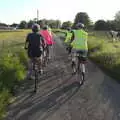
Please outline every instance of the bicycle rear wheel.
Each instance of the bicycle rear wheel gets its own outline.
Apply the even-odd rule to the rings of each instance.
[[[72,62],[72,63],[71,67],[72,65],[73,74],[75,74],[77,70],[76,69],[76,64],[73,60]]]
[[[34,60],[33,64],[34,76],[35,76],[34,81],[34,92],[37,92],[37,88],[38,80],[38,69],[36,64]]]
[[[83,86],[85,79],[85,65],[84,64],[79,62],[78,69],[78,78],[81,86],[82,84]]]
[[[37,88],[38,80],[38,73],[35,69],[35,81],[34,92],[37,92]]]

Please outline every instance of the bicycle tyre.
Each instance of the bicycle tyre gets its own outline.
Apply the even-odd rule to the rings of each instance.
[[[79,60],[78,71],[78,77],[80,81],[79,80],[80,85],[83,85],[85,80],[85,68],[84,64],[80,63],[80,62]],[[84,67],[84,68],[83,69],[83,67]]]
[[[34,92],[37,92],[37,88],[38,80],[38,72],[39,71],[35,70],[35,81]]]
[[[73,73],[74,75],[76,72],[76,66],[75,62],[72,62],[72,65],[71,65]]]

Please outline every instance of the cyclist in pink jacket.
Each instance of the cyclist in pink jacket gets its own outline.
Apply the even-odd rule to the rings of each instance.
[[[46,25],[42,28],[44,29],[40,31],[40,33],[43,37],[46,45],[46,49],[48,53],[49,58],[50,60],[50,55],[49,52],[50,54],[50,50],[52,47],[54,43],[55,45],[55,43],[53,39],[53,35],[49,33],[51,32],[48,31],[48,26]]]

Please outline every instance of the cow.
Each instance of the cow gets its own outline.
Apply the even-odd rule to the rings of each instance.
[[[110,30],[109,33],[111,35],[112,39],[113,42],[118,41],[120,37],[120,32],[118,31],[116,31]]]

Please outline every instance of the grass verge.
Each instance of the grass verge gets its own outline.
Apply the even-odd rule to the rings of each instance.
[[[16,32],[18,31],[12,32],[4,32],[0,33],[0,48],[1,46],[0,53],[0,120],[1,120],[5,117],[6,113],[6,108],[8,104],[10,104],[13,99],[14,88],[15,90],[16,86],[18,86],[21,81],[25,79],[26,73],[26,69],[27,59],[28,61],[27,55],[24,49],[23,48],[26,35],[31,31],[29,30],[23,30],[23,31]],[[3,42],[4,40],[4,44]]]

